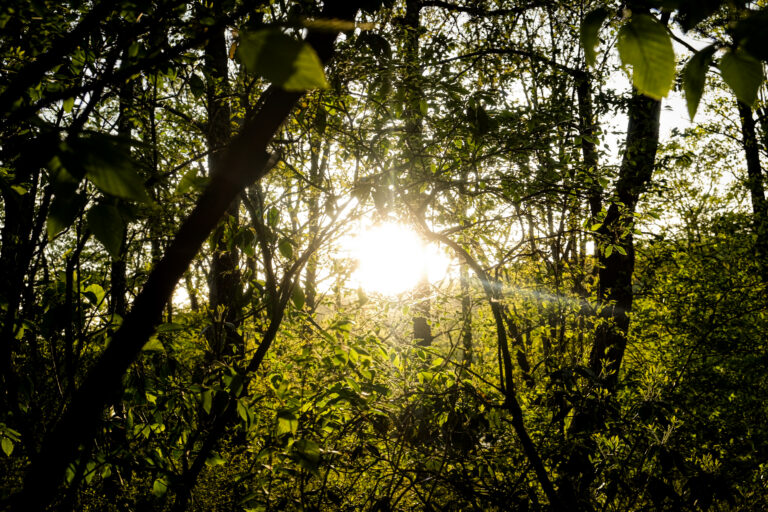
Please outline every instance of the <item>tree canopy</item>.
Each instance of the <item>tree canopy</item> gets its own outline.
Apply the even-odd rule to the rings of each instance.
[[[0,11],[0,510],[243,510],[577,510],[759,510],[768,508],[768,204],[762,160],[768,157],[767,8],[763,2],[700,0],[576,1],[466,0],[198,0],[6,0]]]

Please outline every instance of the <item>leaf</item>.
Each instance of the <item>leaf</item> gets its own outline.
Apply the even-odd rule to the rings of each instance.
[[[757,59],[768,60],[768,30],[764,30],[768,23],[768,7],[757,11],[753,11],[745,18],[739,21],[733,29],[732,34],[733,40],[737,47],[745,51],[749,54]]]
[[[202,406],[204,410],[207,414],[211,413],[213,398],[213,394],[211,390],[207,390],[202,393]]]
[[[688,61],[683,72],[683,86],[687,102],[688,112],[692,122],[695,115],[704,89],[706,74],[712,59],[715,49],[715,45],[711,45],[699,51]]]
[[[195,73],[190,76],[189,83],[189,87],[191,92],[195,98],[200,98],[205,92],[205,85],[203,79],[197,74]]]
[[[295,434],[298,427],[298,420],[293,412],[289,410],[282,410],[277,413],[277,422],[276,435],[279,436],[285,434]]]
[[[211,466],[215,466],[222,465],[226,464],[226,460],[219,454],[215,452],[213,452],[210,457],[209,456],[206,460],[206,465]]]
[[[155,336],[154,336],[142,347],[142,351],[150,352],[153,351],[160,352],[165,350],[160,340]]]
[[[72,111],[74,105],[75,97],[71,97],[64,100],[62,105],[64,112],[69,113]]]
[[[47,233],[49,240],[53,239],[57,234],[70,226],[80,213],[87,200],[84,194],[80,193],[69,194],[65,193],[56,195],[51,203],[49,210],[46,227]]]
[[[724,80],[734,92],[739,101],[749,106],[753,105],[757,97],[757,92],[764,79],[762,64],[747,53],[738,50],[726,53],[720,60],[719,66]]]
[[[675,56],[671,40],[664,26],[650,15],[632,15],[631,20],[620,28],[618,39],[618,49],[623,65],[632,67],[632,78],[634,87],[640,93],[655,99],[659,99],[667,95],[672,86],[675,73]]]
[[[292,290],[292,301],[294,305],[297,309],[302,309],[304,305],[306,300],[305,295],[301,287],[297,283]]]
[[[152,493],[157,497],[161,497],[167,493],[168,487],[168,481],[164,478],[159,478],[154,481],[152,488]]]
[[[88,228],[92,231],[94,235],[104,246],[114,259],[120,259],[126,225],[117,208],[111,205],[105,204],[98,204],[89,210],[86,217]]]
[[[143,182],[136,173],[134,168],[136,164],[130,153],[130,141],[111,136],[100,134],[90,134],[68,142],[66,149],[61,156],[65,167],[74,177],[83,172],[97,188],[108,194],[129,200],[147,203],[152,202],[146,192]]]
[[[144,203],[152,203],[139,176],[129,166],[118,166],[110,167],[99,165],[91,166],[87,169],[87,176],[92,183],[102,191],[108,194],[128,200]]]
[[[83,294],[91,304],[95,306],[101,303],[105,296],[105,291],[100,285],[93,283],[88,286],[84,291],[83,289]]]
[[[267,222],[270,227],[274,227],[278,224],[280,217],[279,211],[276,207],[271,207],[267,213]]]
[[[585,16],[580,28],[580,38],[581,44],[584,50],[586,63],[590,66],[594,66],[597,54],[595,49],[599,42],[599,31],[602,25],[609,15],[609,11],[604,7],[600,7],[590,12]]]
[[[278,243],[278,247],[280,254],[285,258],[290,260],[293,256],[293,248],[292,244],[290,240],[286,238],[282,238]]]
[[[237,412],[241,419],[247,424],[249,420],[248,417],[248,409],[246,405],[244,404],[242,400],[238,400],[237,403]]]
[[[292,448],[296,456],[301,467],[310,471],[313,471],[317,469],[320,461],[320,452],[319,445],[313,441],[304,439],[300,439],[293,444]]]
[[[260,31],[242,33],[237,51],[237,55],[248,72],[257,74],[288,91],[303,91],[309,89],[329,87],[321,61],[312,47],[306,43],[296,40],[276,30],[258,30]]]
[[[13,451],[14,447],[13,442],[9,439],[5,437],[4,436],[0,442],[0,446],[2,447],[2,451],[8,456],[10,457]]]

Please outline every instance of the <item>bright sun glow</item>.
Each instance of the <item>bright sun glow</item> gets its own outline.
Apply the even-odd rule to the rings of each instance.
[[[400,224],[388,223],[373,226],[353,238],[350,242],[350,253],[357,263],[357,267],[352,277],[354,284],[369,292],[375,292],[387,295],[395,295],[415,287],[425,273],[430,282],[434,283],[446,276],[450,260],[433,244],[427,244],[411,229]]]

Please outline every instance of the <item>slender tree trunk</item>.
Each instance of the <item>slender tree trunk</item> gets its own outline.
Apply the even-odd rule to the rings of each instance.
[[[746,185],[750,193],[753,211],[753,226],[756,236],[756,251],[758,263],[763,282],[768,283],[768,201],[766,201],[763,171],[760,160],[757,134],[752,109],[741,101],[737,101],[742,134],[742,143],[745,153],[747,168],[747,176]]]
[[[402,61],[403,73],[400,87],[403,100],[404,134],[404,146],[403,163],[410,181],[409,186],[415,189],[413,196],[417,198],[419,185],[424,178],[424,167],[421,157],[423,151],[422,122],[422,114],[421,107],[423,92],[421,88],[421,73],[419,55],[420,12],[421,5],[419,0],[406,0],[406,9],[402,22]],[[430,287],[426,269],[422,269],[419,281],[415,287],[413,297],[414,302],[413,337],[419,345],[429,346],[433,339],[429,319],[431,307],[429,298]],[[422,215],[419,207],[417,215]]]
[[[241,352],[245,347],[239,347],[241,339],[237,332],[241,316],[239,305],[241,294],[239,262],[239,252],[227,240],[237,228],[239,221],[239,210],[240,202],[238,197],[228,206],[225,218],[214,231],[210,241],[212,256],[209,280],[209,304],[213,316],[214,328],[209,330],[209,342],[213,349],[212,357],[216,358]],[[220,27],[212,34],[205,47],[205,60],[209,75],[206,90],[208,109],[208,118],[206,139],[209,151],[209,169],[216,169],[221,163],[222,157],[232,135],[230,106],[229,101],[230,89],[228,75],[228,62],[225,27]],[[220,14],[221,2],[214,2],[214,16]]]
[[[651,180],[658,144],[660,107],[662,102],[634,93],[630,103],[626,147],[619,173],[614,199],[598,232],[600,247],[599,262],[598,301],[601,308],[598,316],[605,321],[598,327],[590,356],[589,364],[592,371],[601,378],[603,383],[611,392],[615,390],[626,344],[626,338],[633,301],[632,279],[635,262],[635,253],[632,233],[636,206],[641,193]]]
[[[110,267],[110,295],[109,314],[124,317],[127,309],[125,294],[127,290],[126,269],[127,245],[127,227],[123,232],[118,257],[112,259]],[[134,97],[134,83],[130,81],[121,87],[119,97],[118,135],[124,139],[129,139],[131,134],[130,110],[132,106]]]
[[[626,346],[629,318],[633,302],[632,278],[635,264],[635,255],[632,232],[636,207],[640,195],[651,180],[658,145],[660,102],[634,92],[629,105],[626,145],[615,190],[605,218],[597,233],[598,257],[599,263],[598,284],[599,324],[596,330],[589,360],[589,367],[596,379],[593,384],[608,391],[609,397],[615,393],[618,377]],[[589,490],[595,474],[589,459],[595,448],[588,435],[603,428],[606,411],[605,404],[595,398],[588,397],[575,411],[568,433],[572,439],[572,447],[561,468],[560,488],[564,498],[574,505],[574,510],[593,510]]]

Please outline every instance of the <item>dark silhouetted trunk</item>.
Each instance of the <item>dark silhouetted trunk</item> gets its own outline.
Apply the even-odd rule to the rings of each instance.
[[[738,100],[738,106],[742,135],[742,143],[745,153],[747,168],[747,176],[746,185],[750,193],[753,211],[753,227],[756,237],[756,252],[759,268],[764,283],[768,283],[768,201],[766,201],[764,179],[759,153],[758,141],[752,109]]]

